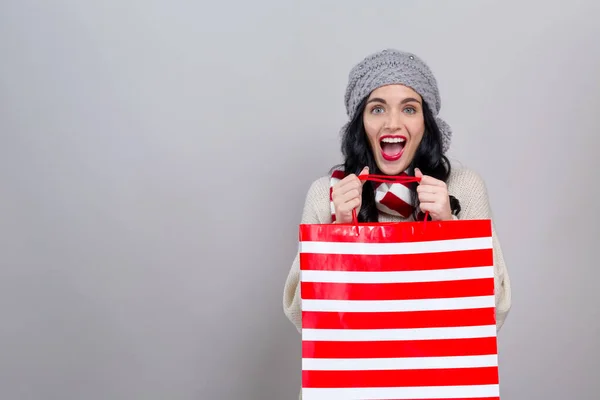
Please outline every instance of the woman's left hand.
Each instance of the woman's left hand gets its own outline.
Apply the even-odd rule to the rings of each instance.
[[[417,167],[415,170],[415,177],[422,178],[417,188],[417,191],[420,204],[420,208],[422,212],[428,212],[432,219],[433,220],[449,220],[453,219],[451,210],[448,190],[445,182],[423,174]]]

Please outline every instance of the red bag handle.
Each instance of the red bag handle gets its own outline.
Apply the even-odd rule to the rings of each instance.
[[[391,183],[403,183],[420,182],[422,178],[408,175],[394,176],[383,175],[371,174],[365,174],[363,175],[358,175],[359,180],[363,180],[363,181],[367,180],[376,182]]]
[[[365,174],[363,175],[358,175],[359,180],[365,181],[367,180],[375,182],[386,183],[405,183],[420,182],[422,178],[408,175],[394,176],[371,174]],[[356,211],[356,209],[352,209],[352,215],[353,223],[357,229],[357,235],[358,233],[358,221]],[[428,218],[428,212],[426,212],[424,222],[426,222]]]

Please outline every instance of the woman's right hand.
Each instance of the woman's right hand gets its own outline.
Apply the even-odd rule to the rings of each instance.
[[[336,223],[348,223],[352,222],[352,210],[356,208],[357,214],[360,209],[362,201],[362,189],[364,182],[359,179],[354,173],[345,177],[334,185],[332,191],[332,199],[335,209]],[[364,167],[359,176],[368,174],[368,167]]]

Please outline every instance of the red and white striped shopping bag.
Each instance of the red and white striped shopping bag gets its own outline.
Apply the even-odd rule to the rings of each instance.
[[[397,223],[300,225],[300,252],[302,323],[302,400],[367,399],[499,399],[499,383],[495,311],[492,230],[491,220],[455,220],[439,222],[407,222]]]

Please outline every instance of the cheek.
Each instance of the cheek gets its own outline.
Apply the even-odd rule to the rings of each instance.
[[[377,142],[377,136],[380,130],[380,126],[381,124],[374,120],[367,118],[363,120],[365,131],[370,142],[373,144]]]
[[[410,125],[409,131],[411,132],[411,139],[418,144],[422,139],[424,134],[425,128],[424,123],[421,121],[416,121]]]

